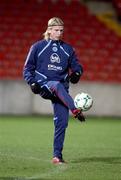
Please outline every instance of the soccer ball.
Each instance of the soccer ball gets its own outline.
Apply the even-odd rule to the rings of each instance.
[[[93,104],[93,100],[91,96],[88,94],[83,92],[78,94],[77,94],[74,99],[74,103],[76,108],[79,109],[81,109],[83,111],[87,111],[91,108]]]

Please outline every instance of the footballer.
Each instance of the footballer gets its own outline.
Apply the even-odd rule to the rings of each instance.
[[[77,58],[73,47],[62,40],[64,29],[64,23],[61,18],[56,17],[52,17],[48,22],[47,28],[43,39],[35,43],[31,46],[24,65],[23,71],[23,75],[25,80],[28,84],[34,94],[40,95],[44,99],[49,99],[52,103],[54,116],[53,121],[54,119],[54,132],[53,149],[53,153],[52,164],[60,164],[65,163],[62,152],[63,150],[65,135],[66,129],[68,125],[69,115],[69,110],[71,111],[74,117],[81,121],[86,121],[81,111],[75,107],[74,102],[72,98],[69,93],[69,83],[78,83],[83,72],[83,69]]]

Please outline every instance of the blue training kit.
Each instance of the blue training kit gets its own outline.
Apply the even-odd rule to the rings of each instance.
[[[48,40],[42,40],[37,42],[31,46],[30,50],[26,59],[23,71],[23,75],[26,82],[30,85],[34,82],[38,82],[40,85],[40,87],[46,87],[50,93],[50,97],[46,99],[50,99],[53,105],[54,115],[54,124],[55,128],[54,135],[54,149],[53,156],[62,159],[62,153],[64,140],[65,136],[65,132],[68,125],[69,114],[69,110],[73,111],[75,108],[74,102],[68,91],[69,89],[69,71],[82,73],[83,71],[82,66],[80,65],[73,49],[70,45],[62,41],[55,41],[50,39]],[[44,98],[43,93],[42,95],[40,91],[40,96]]]

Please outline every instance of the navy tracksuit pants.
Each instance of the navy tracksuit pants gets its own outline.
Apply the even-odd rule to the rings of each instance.
[[[64,86],[64,84],[63,84],[58,81],[48,81],[46,84],[46,85],[53,94],[55,95],[53,99],[52,96],[50,99],[52,100],[54,115],[54,124],[55,128],[54,133],[53,152],[53,157],[57,157],[61,159],[62,157],[62,153],[65,136],[65,132],[68,125],[69,113],[69,109],[72,110],[74,110],[75,109],[74,102],[72,98],[69,94],[68,91],[68,87]]]

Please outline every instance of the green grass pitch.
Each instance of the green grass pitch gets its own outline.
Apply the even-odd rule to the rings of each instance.
[[[0,116],[0,180],[121,180],[121,118],[97,118],[87,117],[87,121],[85,123],[81,123],[78,121],[70,117],[69,125],[67,129],[65,141],[63,154],[65,159],[68,163],[64,165],[53,165],[51,162],[52,157],[53,135],[53,129],[54,129],[52,117],[40,116]]]

